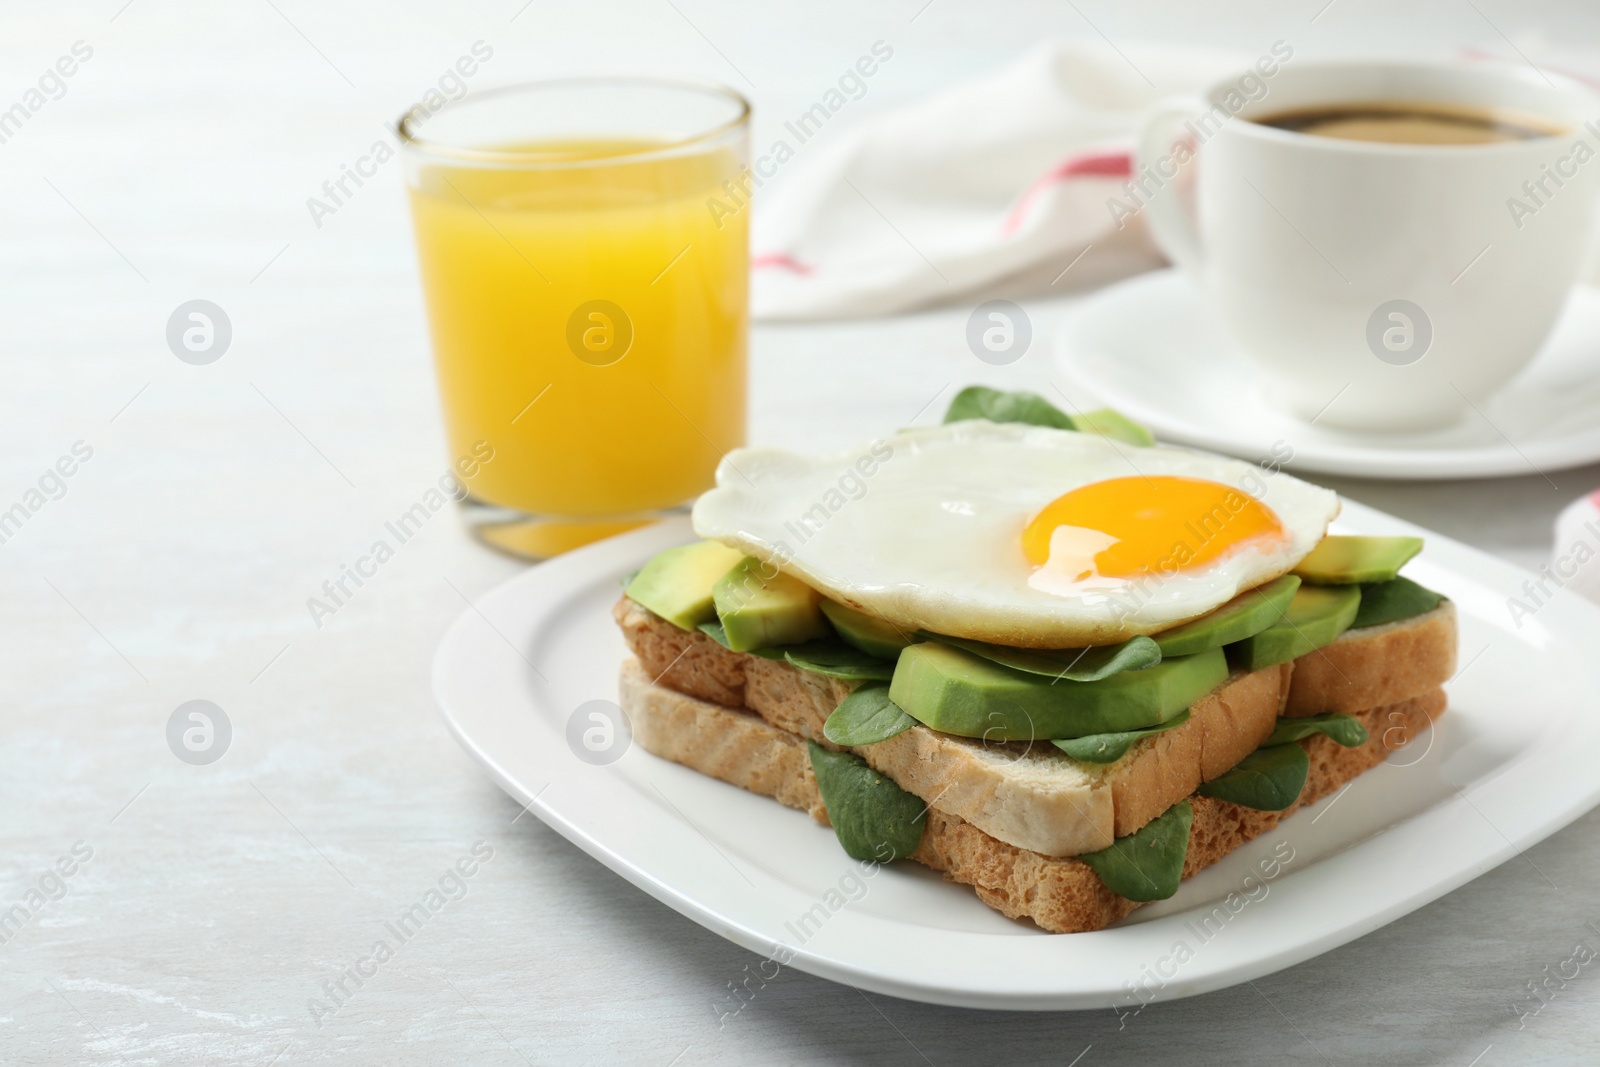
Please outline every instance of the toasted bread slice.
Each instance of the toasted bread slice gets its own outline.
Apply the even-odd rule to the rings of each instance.
[[[1347,632],[1341,639],[1294,662],[1251,673],[1238,673],[1192,707],[1188,723],[1141,741],[1113,765],[1078,762],[1046,743],[986,743],[917,726],[883,742],[855,749],[872,767],[940,811],[956,815],[1003,842],[1048,856],[1070,856],[1097,850],[1138,829],[1204,783],[1228,770],[1266,739],[1280,714],[1353,713],[1422,696],[1438,688],[1454,671],[1456,639],[1454,606],[1447,602],[1425,616]],[[748,708],[779,729],[836,748],[822,737],[823,722],[855,685],[755,655],[732,652],[702,633],[682,631],[624,596],[613,610],[626,640],[652,678],[675,691],[728,706]]]
[[[1048,743],[990,743],[944,734],[919,725],[885,741],[855,749],[875,769],[941,811],[961,817],[1001,841],[1049,856],[1071,856],[1107,847],[1115,838],[1134,832],[1208,780],[1226,772],[1271,733],[1287,695],[1290,667],[1286,664],[1251,673],[1239,673],[1192,706],[1189,722],[1143,740],[1118,762],[1103,765],[1075,761]],[[683,631],[624,597],[614,611],[625,637],[653,681],[691,696],[734,707],[733,694],[739,693],[743,704],[777,729],[836,748],[822,734],[824,721],[853,688],[853,684],[757,656],[729,651],[703,634]]]
[[[653,683],[636,658],[624,661],[620,681],[621,705],[626,710],[633,740],[650,752],[742,788],[775,799],[786,806],[807,812],[824,825],[829,823],[811,767],[805,740],[791,733],[777,729],[754,714],[683,695]]]
[[[648,751],[808,813],[822,823],[828,822],[802,736],[776,727],[755,714],[704,701],[658,685],[636,659],[628,659],[621,669],[620,694],[637,742]],[[945,874],[947,879],[973,886],[982,901],[1011,918],[1028,918],[1052,933],[1097,930],[1128,915],[1140,905],[1111,892],[1088,865],[1074,858],[1048,856],[1001,841],[956,814],[930,806],[921,843],[911,858]],[[1311,754],[1311,769],[1298,802],[1283,813],[1260,812],[1205,797],[1191,797],[1194,814],[1184,877],[1214,863],[1249,840],[1269,831],[1300,806],[1315,802],[1386,758],[1390,750],[1412,739],[1445,709],[1445,693],[1437,690],[1419,697],[1356,713],[1370,732],[1367,744],[1346,750],[1320,734],[1299,743]]]
[[[1354,713],[1360,710],[1417,697],[1439,688],[1453,677],[1457,660],[1457,620],[1455,604],[1446,600],[1431,612],[1382,625],[1347,630],[1337,640],[1296,660],[1285,715],[1307,716],[1330,712]]]

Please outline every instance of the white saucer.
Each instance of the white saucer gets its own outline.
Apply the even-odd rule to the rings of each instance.
[[[1600,289],[1576,289],[1550,340],[1532,364],[1503,390],[1454,428],[1415,434],[1357,434],[1308,423],[1266,406],[1252,366],[1227,340],[1191,285],[1175,270],[1142,275],[1104,290],[1073,315],[1058,339],[1058,355],[1072,402],[1110,406],[1150,427],[1161,439],[1257,460],[1292,447],[1293,457],[1281,465],[1297,470],[1390,479],[1453,479],[1542,473],[1600,461]]]

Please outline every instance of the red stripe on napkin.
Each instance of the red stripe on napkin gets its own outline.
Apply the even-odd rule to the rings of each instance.
[[[782,268],[801,275],[808,275],[813,272],[813,268],[792,258],[784,253],[759,255],[752,258],[750,263],[751,269],[757,269],[773,267]]]
[[[1010,234],[1018,228],[1035,200],[1046,188],[1070,178],[1081,177],[1095,177],[1125,179],[1132,175],[1133,169],[1131,154],[1128,150],[1098,150],[1068,157],[1036,180],[1021,196],[1003,225],[1003,233]]]

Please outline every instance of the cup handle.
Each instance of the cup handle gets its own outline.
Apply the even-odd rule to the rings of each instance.
[[[1204,258],[1198,230],[1179,199],[1174,181],[1169,180],[1144,203],[1147,220],[1155,243],[1170,260],[1198,281],[1201,274]],[[1177,171],[1172,167],[1173,124],[1201,116],[1206,108],[1203,102],[1194,97],[1182,97],[1163,101],[1146,113],[1141,121],[1136,142],[1135,177],[1150,174],[1166,180],[1166,170],[1172,169],[1174,179]]]

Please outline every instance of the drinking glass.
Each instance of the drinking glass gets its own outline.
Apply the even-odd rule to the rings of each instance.
[[[450,457],[466,489],[461,513],[477,535],[491,545],[528,558],[543,558],[682,509],[711,484],[719,458],[744,441],[746,409],[748,198],[740,189],[748,158],[749,104],[723,87],[640,78],[608,78],[529,83],[470,95],[433,112],[419,105],[401,119],[399,130]]]

